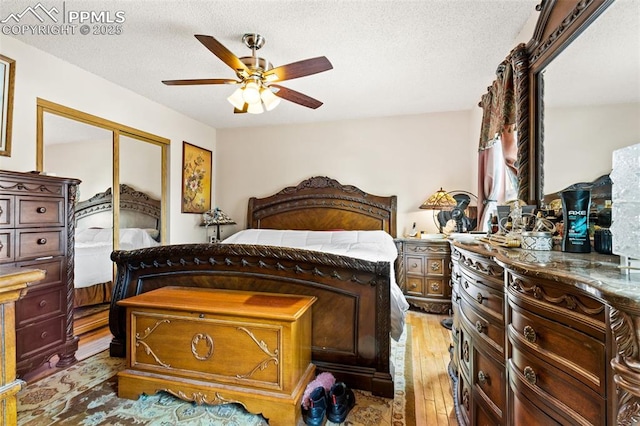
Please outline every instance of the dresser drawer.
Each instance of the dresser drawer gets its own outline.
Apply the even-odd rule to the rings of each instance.
[[[470,425],[471,413],[471,388],[469,384],[463,376],[460,376],[459,378],[457,399],[460,405],[460,414],[463,420],[464,420],[462,424],[466,425]]]
[[[505,407],[506,393],[506,384],[504,363],[493,358],[488,354],[478,350],[474,347],[473,357],[475,377],[472,378],[474,384],[474,388],[480,399],[491,403],[483,405],[490,407],[493,406],[501,408],[496,411],[495,407],[490,410],[495,417],[502,418],[502,407]],[[474,392],[474,401],[477,399]]]
[[[504,269],[492,260],[484,256],[467,251],[456,247],[455,249],[459,254],[458,264],[460,268],[460,273],[465,272],[469,275],[477,275],[485,279],[487,284],[489,284],[497,289],[501,289],[503,287]]]
[[[503,325],[487,319],[473,309],[467,301],[465,297],[463,297],[460,304],[460,308],[462,315],[462,319],[468,329],[473,330],[475,334],[473,338],[474,344],[478,341],[477,337],[484,341],[500,353],[504,353],[504,348],[505,334]]]
[[[65,254],[65,249],[66,235],[64,235],[65,228],[53,228],[49,229],[42,228],[16,229],[16,248],[15,261],[26,260],[30,260],[36,258],[52,256],[61,256]]]
[[[17,302],[18,309],[16,315],[16,327],[19,328],[32,324],[52,316],[58,316],[66,312],[66,295],[61,288],[55,288],[48,291],[40,291],[28,292],[26,296]]]
[[[518,390],[513,388],[513,377],[511,377],[510,382],[511,389],[510,390],[509,406],[510,418],[509,425],[553,426],[557,426],[559,423],[547,414],[548,413],[536,406]]]
[[[0,263],[6,263],[15,261],[14,247],[15,231],[12,229],[0,229]]]
[[[59,345],[64,341],[65,333],[65,323],[64,316],[58,316],[42,322],[35,323],[23,328],[17,329],[16,338],[16,348],[18,356],[17,362],[19,362],[41,351],[46,351],[49,347]]]
[[[509,375],[516,381],[529,388],[547,405],[558,407],[563,407],[563,414],[573,419],[573,424],[583,424],[604,425],[606,421],[606,406],[605,399],[565,372],[553,367],[534,356],[525,352],[515,344],[512,349],[512,357],[509,361]]]
[[[30,197],[16,197],[17,208],[15,227],[35,227],[40,226],[44,227],[59,226],[64,226],[65,222],[64,211],[64,198]]]
[[[486,284],[484,279],[478,278],[473,278],[463,273],[460,277],[460,283],[459,287],[464,295],[466,295],[468,300],[477,309],[501,322],[504,322],[504,293],[496,290]]]
[[[560,322],[567,326],[581,331],[599,340],[604,341],[606,332],[606,325],[607,309],[603,303],[571,286],[559,284],[546,280],[521,276],[510,271],[507,277],[509,298],[514,300],[523,308],[546,318]]]
[[[2,194],[0,197],[0,228],[13,227],[13,222],[14,214],[13,210],[15,201],[13,196]]]
[[[424,258],[421,256],[412,256],[409,255],[405,256],[406,262],[407,273],[410,274],[424,275],[424,266],[423,262]]]
[[[600,394],[604,394],[606,385],[606,352],[604,343],[576,330],[549,320],[524,310],[510,301],[511,322],[508,327],[509,340],[514,343],[527,348],[527,352],[535,354],[557,368],[569,373]]]
[[[46,274],[44,279],[38,282],[32,283],[29,284],[29,291],[33,291],[56,286],[66,286],[66,282],[65,257],[56,257],[52,259],[20,262],[17,266],[21,268],[36,269],[44,270]]]

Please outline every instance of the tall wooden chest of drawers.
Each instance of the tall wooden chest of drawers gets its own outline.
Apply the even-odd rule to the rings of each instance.
[[[451,293],[450,278],[451,274],[450,257],[450,248],[449,243],[446,239],[434,240],[411,238],[396,239],[396,244],[399,250],[399,259],[396,266],[398,282],[407,300],[411,305],[430,313],[449,314],[451,307]]]
[[[250,413],[261,413],[274,425],[297,425],[301,419],[300,403],[307,384],[313,378],[315,367],[311,362],[311,307],[317,298],[308,296],[178,287],[164,287],[119,301],[127,310],[127,368],[118,374],[118,397],[136,399],[141,393],[154,394],[159,391],[165,391],[179,398],[197,403],[218,404],[234,402],[241,403]]]
[[[74,206],[79,180],[26,173],[0,171],[0,268],[13,267],[46,270],[46,275],[43,280],[29,284],[28,295],[16,303],[15,325],[16,329],[16,372],[21,376],[38,367],[55,355],[59,356],[57,367],[64,367],[76,362],[77,339],[73,332],[73,282],[74,230]]]

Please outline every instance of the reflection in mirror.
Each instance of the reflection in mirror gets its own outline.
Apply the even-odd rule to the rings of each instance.
[[[640,9],[635,0],[617,0],[544,69],[544,194],[554,193],[578,182],[590,182],[602,175],[610,173],[613,150],[640,142]]]
[[[76,227],[74,253],[74,308],[86,308],[108,302],[113,280],[113,265],[109,257],[113,249],[113,240],[111,232],[113,217],[111,208],[101,208],[105,205],[96,203],[96,198],[112,185],[112,131],[46,112],[43,117],[44,132],[43,139],[46,155],[44,161],[44,172],[67,177],[73,177],[81,180],[76,208]]]
[[[81,179],[75,212],[76,226],[74,250],[75,268],[75,286],[74,335],[80,335],[108,326],[108,310],[112,293],[115,268],[109,257],[114,248],[126,249],[154,245],[167,238],[166,210],[168,139],[41,99],[37,99],[36,167],[39,171]],[[140,226],[139,231],[131,235],[127,241],[113,237],[119,235],[121,209],[143,214],[144,222],[133,221],[131,226]],[[143,188],[144,192],[132,188]],[[130,221],[123,224],[130,227]]]

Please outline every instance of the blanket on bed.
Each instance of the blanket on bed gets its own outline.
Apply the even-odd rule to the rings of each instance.
[[[394,263],[398,255],[397,249],[392,237],[384,231],[308,231],[286,230],[256,229],[249,229],[238,232],[221,242],[225,244],[246,244],[274,246],[303,249],[340,255],[370,261],[382,261],[389,262],[391,266],[391,310],[391,336],[394,340],[398,340],[404,327],[406,311],[409,309],[409,305],[395,279]]]

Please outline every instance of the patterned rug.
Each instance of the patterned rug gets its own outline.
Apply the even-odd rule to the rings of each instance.
[[[182,425],[197,426],[257,426],[268,425],[263,417],[249,413],[241,405],[231,404],[214,406],[198,405],[180,400],[162,392],[155,395],[142,395],[137,401],[117,398],[117,372],[124,368],[125,360],[121,358],[111,358],[106,350],[66,369],[27,386],[18,393],[18,426],[72,425],[77,426],[114,426],[137,425],[166,426]],[[395,387],[395,398],[390,399],[374,396],[369,392],[355,390],[356,404],[343,424],[357,426],[415,426],[415,405],[412,379],[411,330],[408,325],[399,341],[392,341],[391,358],[395,367],[394,379]],[[335,425],[328,421],[326,425]]]

